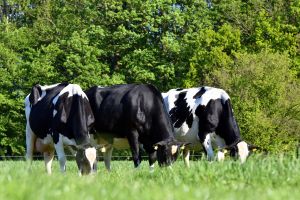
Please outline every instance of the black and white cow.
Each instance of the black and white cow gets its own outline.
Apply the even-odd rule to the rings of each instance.
[[[132,154],[135,168],[140,165],[141,159],[139,149],[139,144],[142,144],[149,157],[150,168],[152,169],[157,157],[157,159],[160,166],[167,166],[172,164],[176,159],[178,155],[179,149],[183,144],[178,142],[174,139],[174,131],[171,122],[164,106],[161,94],[154,86],[145,84],[126,84],[124,85],[117,85],[109,87],[91,87],[86,93],[89,99],[95,118],[95,128],[97,132],[95,135],[96,140],[98,140],[98,144],[103,144],[103,140],[108,144],[113,144],[116,138],[121,139],[123,138],[125,143],[128,141]],[[106,167],[110,170],[110,163],[112,147],[105,153]]]
[[[27,147],[26,157],[28,161],[32,161],[33,152],[36,151],[44,153],[45,166],[48,173],[51,174],[51,167],[55,149],[57,153],[62,173],[66,170],[65,165],[66,159],[64,151],[64,144],[75,146],[77,150],[76,159],[80,174],[88,174],[92,172],[94,163],[96,162],[96,149],[92,147],[90,141],[89,130],[94,122],[94,117],[88,99],[85,94],[79,86],[75,84],[62,83],[48,86],[43,86],[37,85],[33,86],[30,94],[25,99],[25,110],[27,122],[26,127],[26,149]]]
[[[189,149],[200,149],[202,146],[207,154],[208,159],[212,160],[214,156],[214,150],[213,152],[212,141],[219,148],[218,155],[217,153],[218,160],[224,160],[224,148],[230,149],[230,154],[233,156],[238,155],[241,161],[244,162],[249,154],[249,147],[247,143],[241,139],[239,127],[234,117],[229,95],[224,90],[211,87],[199,87],[201,88],[179,89],[172,89],[165,93],[161,93],[164,99],[164,103],[168,111],[175,130],[175,138],[179,141],[191,143],[184,151],[185,162],[188,167],[189,165]]]

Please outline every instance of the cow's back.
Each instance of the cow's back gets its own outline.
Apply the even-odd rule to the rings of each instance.
[[[95,126],[96,130],[103,132],[119,132],[116,128],[117,126],[121,130],[124,126],[123,106],[122,100],[128,91],[132,87],[126,86],[128,87],[121,87],[121,85],[117,85],[115,86],[102,88],[97,86],[93,87],[86,91],[86,95],[88,96],[92,110],[93,110],[96,119]]]
[[[96,119],[95,125],[97,132],[110,132],[117,135],[115,137],[126,137],[126,130],[135,129],[141,134],[145,136],[151,135],[155,131],[163,135],[161,132],[167,132],[172,135],[172,127],[165,108],[164,107],[161,95],[159,91],[154,86],[145,84],[128,84],[124,85],[117,85],[109,87],[94,87],[85,92],[88,97]]]

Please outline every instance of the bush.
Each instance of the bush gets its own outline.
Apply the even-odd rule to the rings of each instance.
[[[278,152],[283,150],[288,151],[293,150],[300,135],[300,130],[299,115],[300,111],[299,84],[292,70],[289,68],[291,64],[287,54],[272,53],[265,51],[257,54],[248,54],[246,53],[237,55],[235,62],[230,68],[219,70],[215,72],[210,76],[206,78],[207,84],[219,86],[227,90],[232,99],[234,110],[241,129],[241,133],[245,139],[268,150]]]

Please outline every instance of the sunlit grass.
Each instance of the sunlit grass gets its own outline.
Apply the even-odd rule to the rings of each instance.
[[[251,157],[244,165],[232,160],[228,160],[222,163],[218,162],[209,162],[205,160],[192,161],[190,169],[185,168],[183,161],[180,160],[173,165],[172,169],[156,167],[154,172],[150,174],[147,161],[143,161],[140,169],[134,169],[132,161],[112,161],[112,172],[105,171],[103,162],[99,162],[97,175],[82,177],[78,176],[77,168],[74,161],[67,161],[67,171],[64,175],[59,172],[58,162],[54,160],[53,167],[53,174],[50,176],[45,173],[44,165],[42,161],[34,161],[31,170],[28,172],[25,161],[1,161],[0,164],[1,171],[0,180],[1,185],[0,190],[0,199],[115,199],[215,199],[300,199],[300,160],[290,156],[263,156],[258,155]]]

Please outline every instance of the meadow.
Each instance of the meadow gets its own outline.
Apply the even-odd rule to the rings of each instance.
[[[67,171],[64,175],[59,172],[59,167],[56,159],[53,163],[53,175],[46,175],[43,161],[34,161],[31,169],[29,172],[25,161],[0,161],[0,199],[4,200],[11,199],[37,199],[41,200],[46,199],[77,199],[88,200],[99,199],[103,200],[108,199],[141,199],[145,200],[150,199],[162,199],[166,200],[177,199],[244,199],[268,199],[272,200],[281,199],[300,199],[300,160],[294,156],[282,155],[274,155],[270,156],[260,155],[255,155],[250,157],[246,163],[242,164],[233,160],[227,160],[223,162],[209,162],[204,159],[201,159],[191,162],[191,167],[186,169],[182,160],[177,161],[171,168],[173,169],[156,167],[154,173],[149,173],[148,161],[143,161],[140,169],[134,169],[132,161],[112,161],[112,172],[105,171],[104,162],[99,162],[97,174],[83,177],[78,177],[77,167],[74,161],[67,161]]]

